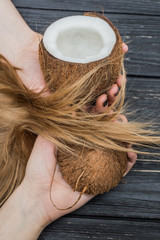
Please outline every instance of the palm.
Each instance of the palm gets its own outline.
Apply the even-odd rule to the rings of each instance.
[[[57,164],[56,169],[54,179],[52,187],[52,199],[57,208],[64,209],[70,208],[76,202],[80,195],[80,193],[76,191],[74,192],[70,185],[66,183],[62,176],[58,166]],[[71,210],[72,211],[78,208],[83,205],[93,197],[85,194],[83,194],[78,202]],[[60,195],[59,193],[61,193],[61,197]],[[64,200],[65,198],[65,202]]]
[[[92,198],[91,196],[87,195],[82,195],[81,199],[74,207],[69,210],[57,210],[57,208],[65,209],[71,206],[75,203],[79,196],[79,192],[74,192],[70,186],[66,183],[61,174],[58,166],[56,163],[56,159],[54,151],[56,147],[48,141],[43,138],[39,136],[36,141],[35,145],[28,162],[26,170],[25,183],[27,183],[27,188],[31,187],[30,191],[38,194],[39,201],[41,201],[41,205],[43,205],[48,215],[51,220],[55,217],[55,211],[58,211],[59,215],[63,215],[72,211],[80,207]],[[54,205],[57,207],[56,209]],[[51,197],[50,195],[51,192]]]

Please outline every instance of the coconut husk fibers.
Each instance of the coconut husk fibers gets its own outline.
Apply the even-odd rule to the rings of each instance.
[[[77,145],[71,146],[76,152],[79,157],[77,158],[69,153],[58,149],[57,160],[62,174],[67,183],[69,183],[72,188],[80,192],[84,192],[85,187],[85,193],[93,195],[97,194],[101,194],[108,191],[117,185],[123,176],[126,170],[127,158],[126,153],[112,150],[90,149],[85,147],[81,148]],[[115,26],[104,16],[97,13],[90,13],[85,13],[86,16],[98,17],[106,21],[111,26],[115,33],[116,37],[116,43],[110,55],[104,59],[84,64],[67,62],[56,58],[49,53],[45,48],[42,41],[40,42],[39,53],[40,64],[46,83],[50,82],[52,79],[52,84],[50,87],[50,92],[52,93],[59,88],[66,82],[66,84],[72,83],[83,76],[101,63],[108,63],[104,66],[97,70],[92,79],[94,81],[97,77],[99,80],[99,85],[95,92],[93,101],[95,101],[98,96],[103,93],[115,83],[121,71],[121,63],[123,55],[122,46],[122,41],[119,33]],[[87,92],[82,92],[82,97],[86,96]]]
[[[120,153],[119,151],[107,150],[106,151],[98,149],[77,148],[76,151],[79,156],[76,160],[75,157],[69,153],[65,153],[62,151],[58,151],[58,156],[57,154],[59,166],[62,174],[67,183],[69,183],[72,188],[76,191],[82,192],[84,188],[86,188],[85,193],[95,195],[110,191],[114,187],[118,185],[124,174],[126,169],[126,152]]]

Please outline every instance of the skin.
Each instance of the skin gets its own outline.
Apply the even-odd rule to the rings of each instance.
[[[64,180],[59,170],[56,159],[57,146],[52,144],[48,141],[40,136],[38,136],[36,140],[28,162],[24,179],[18,188],[14,192],[2,207],[0,210],[0,222],[5,223],[0,225],[0,235],[2,240],[16,239],[31,240],[37,239],[42,230],[51,222],[68,213],[77,209],[94,197],[84,194],[83,194],[79,202],[72,208],[68,210],[57,210],[53,203],[60,208],[66,208],[72,205],[77,200],[79,193],[73,191],[69,185]],[[0,47],[0,53],[4,55],[11,63],[13,65],[23,69],[17,72],[25,85],[35,91],[39,91],[43,88],[45,84],[39,63],[38,54],[38,47],[41,35],[31,30],[19,14],[13,5],[10,0],[0,0],[0,32],[1,36]],[[103,94],[97,98],[96,104],[93,107],[92,111],[99,112],[104,111],[115,100],[118,89],[122,83],[122,76],[120,76],[117,81],[110,89],[107,94]],[[132,146],[128,145],[129,150],[128,155],[128,165],[126,173],[131,169],[135,162],[137,157],[135,153],[132,152]],[[123,43],[122,46],[124,52],[128,52],[128,46]],[[123,114],[121,118],[124,123],[128,121]],[[108,97],[108,103],[104,108],[103,104]]]

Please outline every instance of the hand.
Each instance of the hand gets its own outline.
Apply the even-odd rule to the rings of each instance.
[[[103,94],[98,97],[96,102],[95,106],[90,109],[89,110],[89,111],[94,112],[104,112],[115,100],[120,88],[121,88],[122,84],[122,81],[125,81],[126,84],[126,78],[122,75],[120,75],[115,84],[113,84],[107,93],[108,94]],[[127,53],[128,51],[128,46],[124,43],[122,43],[122,48],[124,53]]]
[[[136,162],[137,158],[137,154],[133,152],[132,144],[127,144],[128,151],[127,154],[128,159],[126,172],[125,173],[124,175],[125,177],[132,168]],[[119,115],[119,118],[123,121],[121,122],[126,123],[128,122],[127,118],[123,115]]]
[[[136,162],[137,158],[137,154],[133,152],[133,149],[131,144],[127,144],[128,151],[127,154],[128,159],[126,172],[125,173],[124,175],[125,177],[132,168]],[[96,105],[90,110],[93,112],[103,112],[108,108],[108,104],[104,107],[103,105],[107,98],[108,97],[104,94],[105,95],[101,95],[97,100]],[[112,100],[112,96],[115,96],[116,91],[116,87],[113,86],[110,90],[109,92],[109,96],[111,96],[111,102]],[[123,115],[119,115],[119,116],[124,123],[128,122],[127,118]],[[122,77],[118,78],[121,79],[122,79]]]
[[[36,141],[26,169],[26,174],[24,179],[21,185],[25,192],[29,192],[29,196],[30,195],[39,202],[39,206],[41,206],[41,212],[43,212],[43,218],[47,224],[61,216],[70,212],[80,207],[93,197],[85,194],[81,198],[79,202],[72,208],[68,210],[59,210],[56,208],[65,209],[71,206],[75,203],[79,196],[79,192],[73,192],[72,188],[65,182],[60,172],[58,165],[56,165],[56,146],[53,146],[51,143],[39,136]],[[118,79],[117,83],[109,90],[108,95],[110,99],[110,102],[113,102],[116,96],[118,88],[121,86],[122,76]],[[94,108],[95,111],[105,110],[108,106],[108,103],[104,108],[103,103],[106,101],[107,95],[101,95],[97,100],[96,104]],[[50,191],[51,189],[51,197],[50,195]],[[53,204],[56,206],[54,208]],[[52,187],[50,190],[51,185]]]
[[[109,106],[114,102],[117,95],[119,91],[119,89],[122,85],[122,81],[127,81],[122,74],[117,80],[116,84],[112,85],[112,86],[108,92],[106,93],[108,94],[103,94],[97,98],[97,100],[95,106],[90,109],[88,109],[92,112],[104,112],[108,107]],[[125,172],[124,176],[129,172],[134,165],[137,159],[137,154],[133,152],[133,149],[131,144],[127,144],[128,150],[127,155],[128,159],[126,172]],[[124,43],[123,42],[122,47],[125,54],[128,50],[128,46]],[[125,123],[129,121],[127,119],[124,115],[120,115],[121,120]]]
[[[74,203],[79,196],[79,192],[74,192],[68,184],[63,179],[56,162],[56,146],[39,136],[36,141],[27,165],[26,172],[24,179],[20,185],[9,198],[0,210],[0,221],[4,221],[6,223],[0,226],[0,232],[2,239],[10,239],[10,237],[17,239],[37,239],[37,237],[45,226],[50,222],[69,212],[79,208],[93,197],[84,194],[79,201],[72,209],[65,211],[58,210],[53,206],[52,201],[58,208],[66,208]],[[38,53],[38,48],[41,37],[41,35],[32,31],[26,24],[20,16],[9,0],[1,0],[0,5],[1,12],[0,17],[1,23],[3,22],[2,28],[0,28],[1,36],[0,51],[11,63],[13,65],[22,69],[22,71],[18,71],[20,78],[27,87],[36,91],[40,91],[45,85],[44,79],[40,69]],[[114,100],[116,87],[120,87],[120,80],[118,80],[117,84],[113,85],[108,94],[108,104],[111,104]],[[99,111],[100,108],[104,109],[103,104],[107,97],[106,95],[101,95],[97,100],[95,107],[95,111]],[[127,51],[127,47],[124,43],[122,46],[125,52]],[[8,39],[10,39],[10,43],[8,45]]]
[[[65,209],[69,207],[76,202],[79,196],[80,192],[74,192],[70,186],[66,183],[61,174],[58,166],[56,163],[56,146],[51,143],[40,136],[38,136],[33,149],[27,165],[25,177],[20,186],[19,187],[32,199],[36,200],[37,203],[42,216],[43,216],[43,224],[46,225],[51,222],[64,215],[77,209],[83,205],[93,197],[85,194],[81,197],[80,201],[72,208],[68,210],[59,210],[56,208]],[[51,196],[49,195],[51,191]],[[54,208],[53,204],[56,206]]]
[[[91,196],[83,195],[81,199],[75,207],[70,210],[64,211],[60,211],[54,208],[49,195],[50,191],[50,187],[52,182],[52,178],[55,170],[54,180],[52,186],[52,193],[51,197],[55,205],[60,208],[66,208],[71,205],[78,199],[79,193],[73,191],[69,185],[63,179],[56,163],[56,159],[54,153],[56,146],[52,146],[49,142],[39,136],[36,141],[35,145],[29,160],[26,171],[26,175],[22,183],[19,188],[23,190],[25,193],[29,193],[30,198],[36,199],[39,204],[39,210],[44,220],[44,224],[48,224],[51,220],[52,221],[65,214],[78,208],[84,204],[92,198]],[[23,45],[19,44],[18,41],[16,47],[14,46],[16,50],[13,54],[14,57],[10,58],[10,55],[5,56],[10,60],[12,64],[22,69],[22,71],[18,71],[19,76],[25,85],[29,88],[34,89],[34,91],[39,91],[43,88],[45,84],[42,73],[40,69],[38,53],[38,48],[40,40],[42,36],[41,35],[30,30],[27,30],[28,34]],[[114,84],[108,93],[108,103],[104,108],[103,105],[107,98],[107,95],[103,94],[97,99],[96,104],[94,108],[96,112],[97,112],[106,108],[108,104],[111,104],[114,100],[116,96],[118,89],[121,85],[121,77],[117,80],[117,84]],[[122,45],[124,52],[127,52],[128,48],[125,44]],[[64,198],[66,201],[64,204]]]

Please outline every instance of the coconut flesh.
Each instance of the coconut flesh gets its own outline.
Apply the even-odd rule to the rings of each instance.
[[[116,36],[113,30],[109,24],[103,20],[99,18],[95,18],[88,16],[69,16],[71,17],[66,17],[59,20],[50,25],[47,29],[44,35],[43,42],[44,46],[49,53],[55,57],[64,61],[76,63],[88,63],[103,59],[108,56],[111,52],[116,42]]]
[[[112,23],[105,17],[96,13],[86,13],[85,16],[72,16],[63,18],[55,22],[48,27],[40,44],[39,51],[39,56],[41,68],[46,82],[52,80],[51,92],[52,92],[61,87],[64,82],[74,82],[102,62],[112,63],[104,66],[97,70],[93,77],[93,82],[97,77],[99,80],[99,86],[96,90],[94,96],[95,98],[106,91],[112,84],[116,82],[121,70],[121,62],[123,55],[121,44],[122,44],[121,38],[118,31]],[[127,158],[126,153],[105,149],[107,150],[81,148],[75,145],[74,148],[80,157],[76,158],[69,153],[61,150],[58,150],[57,160],[62,174],[64,178],[70,185],[73,189],[83,193],[87,193],[93,195],[106,192],[116,186],[124,175],[126,168]],[[82,98],[86,96],[87,92],[82,93]]]

